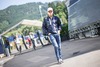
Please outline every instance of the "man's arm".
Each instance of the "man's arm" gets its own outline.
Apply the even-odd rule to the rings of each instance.
[[[59,18],[58,19],[57,23],[58,21],[58,34],[60,34],[61,28],[61,22]]]
[[[42,26],[42,30],[44,35],[48,35],[47,27],[46,23],[45,18],[44,18]]]

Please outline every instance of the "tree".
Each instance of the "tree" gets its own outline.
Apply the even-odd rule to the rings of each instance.
[[[39,12],[39,8],[38,7],[39,5],[43,5],[42,8],[43,17],[44,16],[46,16],[46,11],[48,10],[46,10],[48,6],[48,4],[46,3],[39,3],[41,2],[37,3],[33,2],[34,3],[29,3],[20,5],[16,5],[10,6],[7,8],[3,10],[0,10],[0,34],[4,31],[10,28],[14,25],[18,23],[24,19],[35,20],[33,19],[39,20],[41,18]],[[6,22],[8,23],[5,23]]]

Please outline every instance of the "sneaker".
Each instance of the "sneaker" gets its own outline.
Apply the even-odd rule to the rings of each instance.
[[[60,58],[58,61],[58,64],[62,64],[63,62],[62,58],[61,60]]]

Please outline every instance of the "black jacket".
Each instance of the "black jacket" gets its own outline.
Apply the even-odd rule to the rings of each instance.
[[[44,35],[48,35],[48,33],[55,34],[57,34],[59,29],[60,31],[61,29],[61,23],[60,19],[56,16],[53,16],[52,19],[49,17],[44,18],[42,26],[43,32]]]

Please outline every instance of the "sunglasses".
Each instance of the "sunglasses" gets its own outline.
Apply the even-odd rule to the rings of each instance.
[[[54,11],[49,11],[47,12],[52,13]]]

